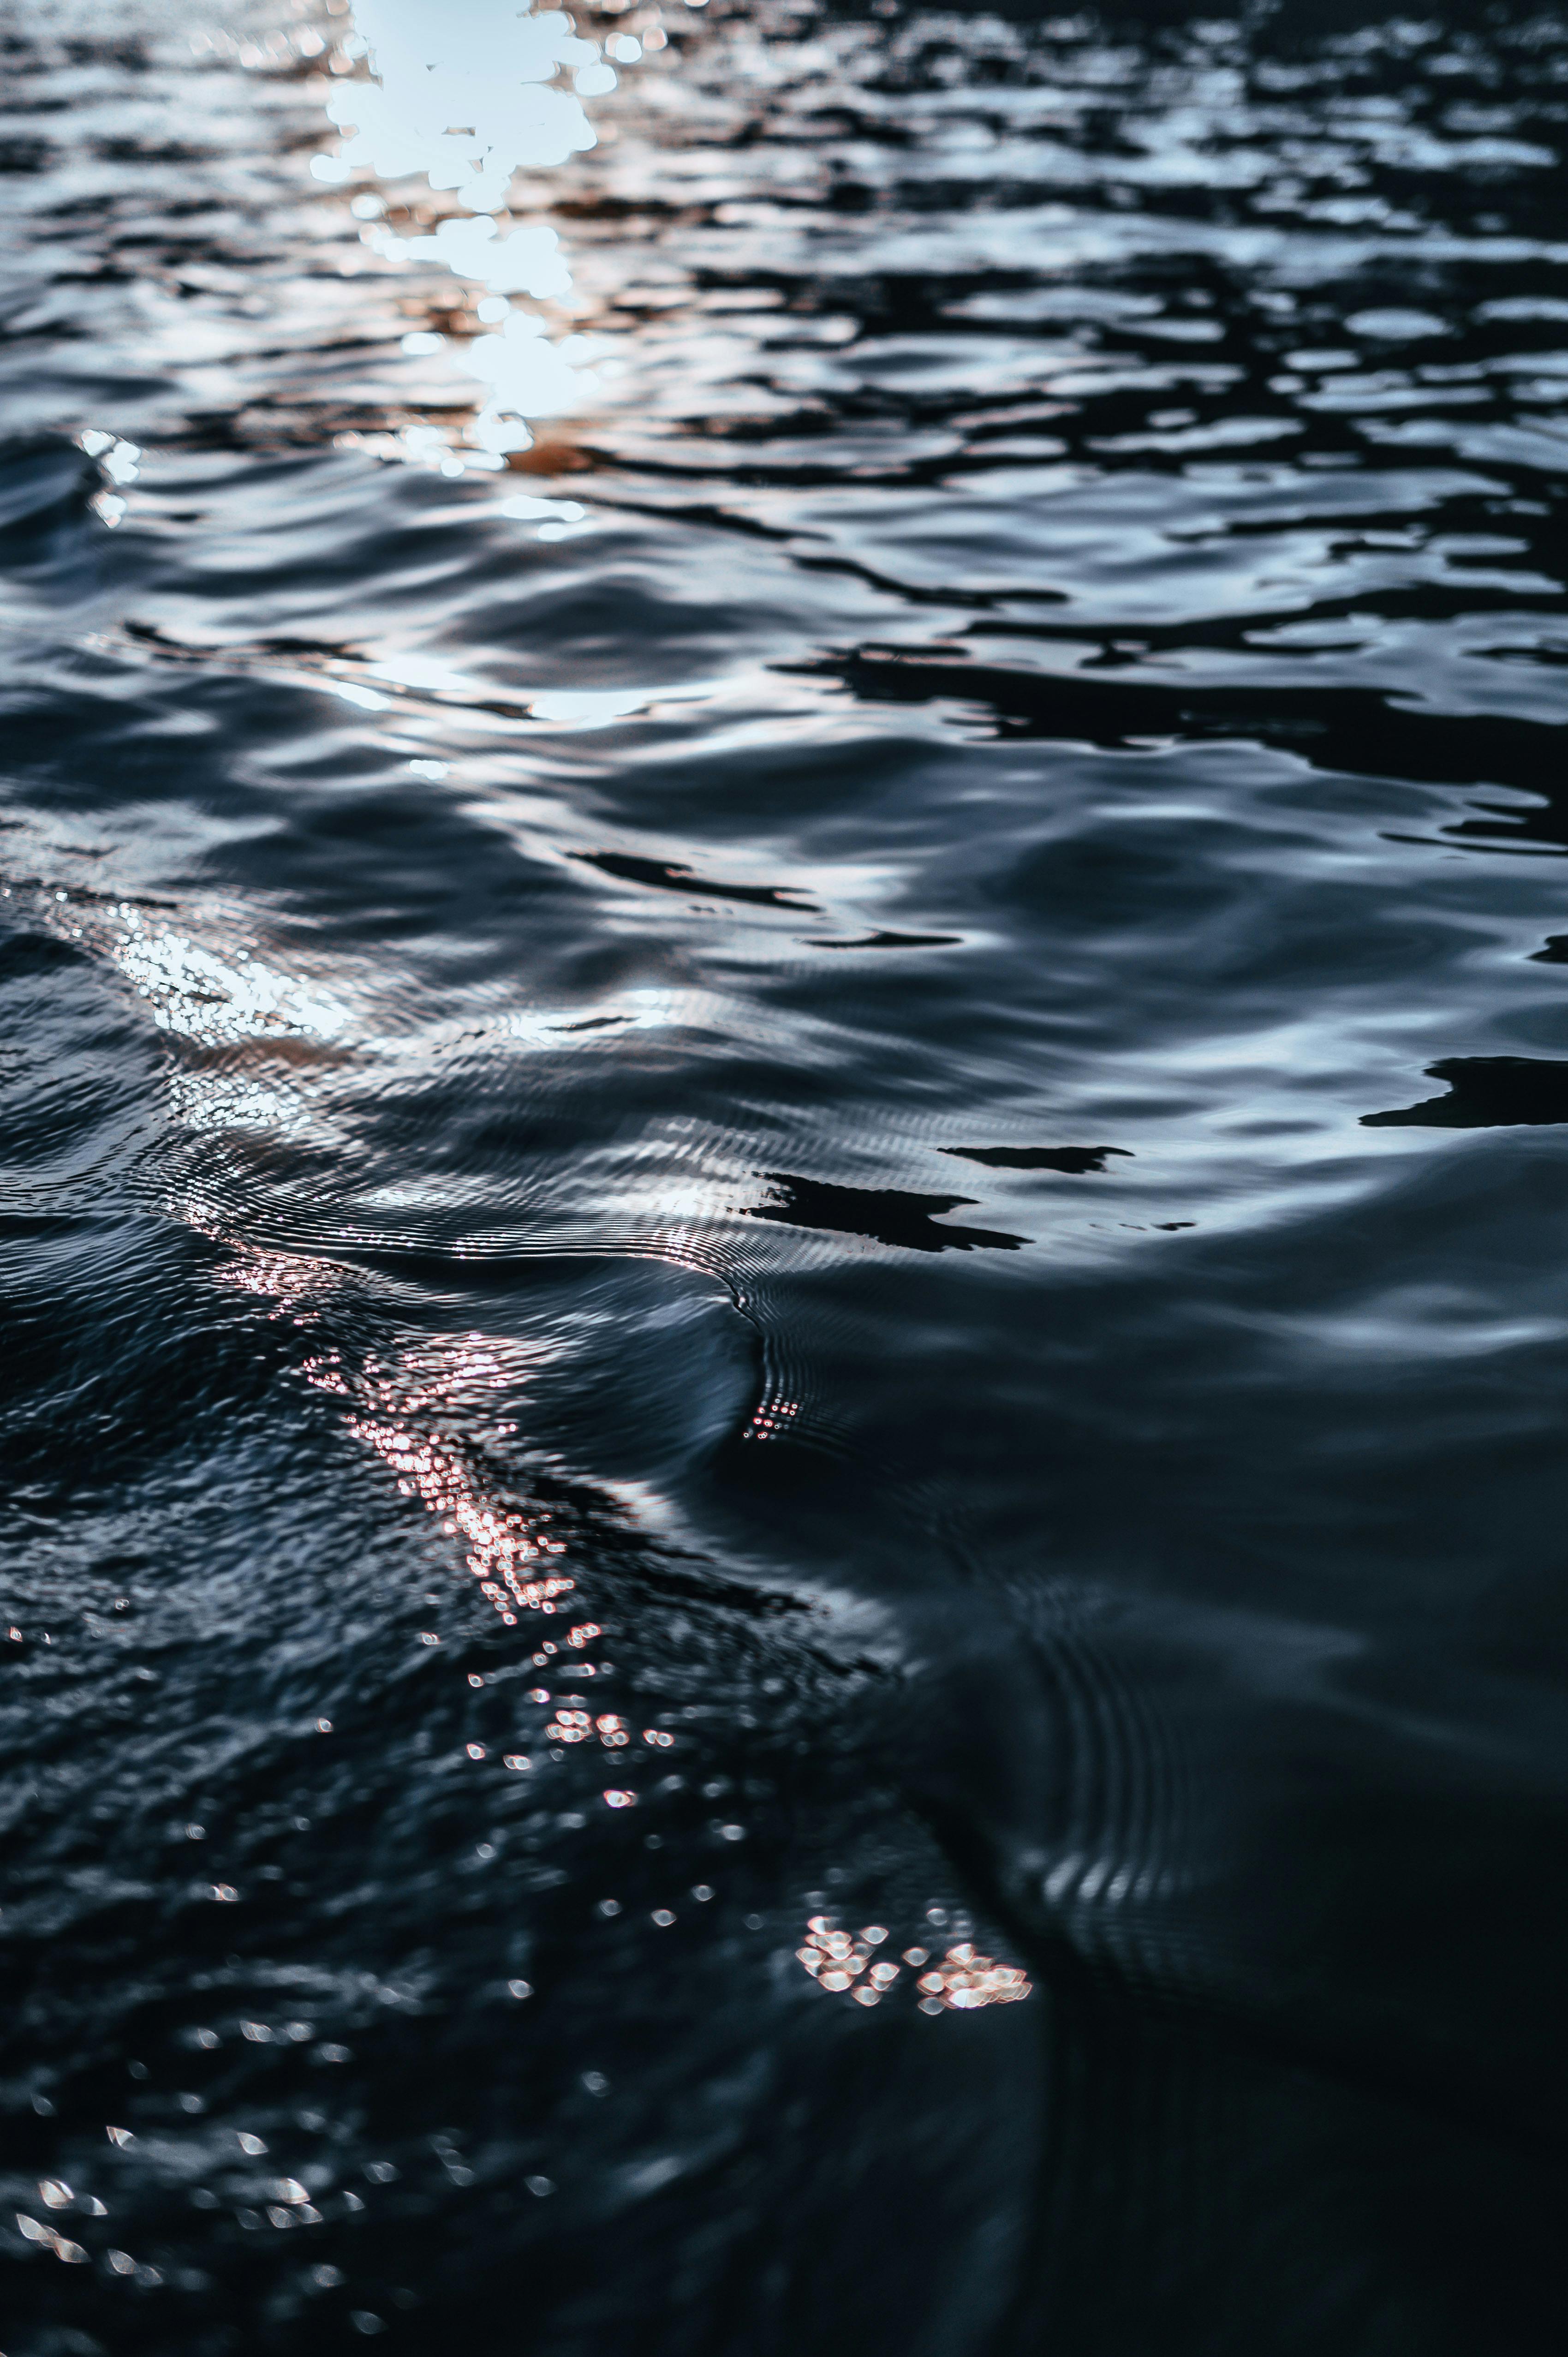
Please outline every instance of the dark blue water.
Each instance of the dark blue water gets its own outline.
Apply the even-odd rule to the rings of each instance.
[[[0,777],[0,2347],[7,2357],[311,2357],[371,2338],[422,2357],[1532,2357],[1563,2348],[1568,2091],[1568,17],[1311,8],[1151,22],[722,0],[535,23],[457,0],[219,19],[151,0],[40,0],[4,19]]]

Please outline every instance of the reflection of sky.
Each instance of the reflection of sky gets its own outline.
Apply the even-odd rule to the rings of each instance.
[[[544,317],[516,299],[559,302],[572,295],[572,273],[553,226],[513,218],[507,204],[516,173],[556,168],[598,144],[582,101],[612,91],[623,69],[666,42],[654,9],[615,26],[603,42],[582,34],[562,11],[518,13],[510,0],[360,0],[334,66],[340,70],[325,109],[343,136],[338,149],[315,157],[313,174],[329,185],[356,184],[352,208],[366,244],[393,268],[433,265],[452,274],[462,307],[472,307],[485,331],[452,345],[431,329],[413,329],[403,342],[415,358],[443,351],[481,391],[460,463],[493,466],[532,442],[527,420],[569,413],[600,392],[609,346],[575,331],[552,339]],[[371,182],[424,182],[413,224],[401,230],[387,221],[387,200]],[[453,463],[457,454],[428,431],[405,455]],[[424,192],[447,199],[452,209],[438,219]]]

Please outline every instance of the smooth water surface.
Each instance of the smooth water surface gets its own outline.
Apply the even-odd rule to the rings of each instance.
[[[300,2357],[352,2347],[518,2357],[1530,2357],[1563,2348],[1568,1789],[1568,791],[1563,500],[1568,455],[1568,18],[1314,9],[1154,23],[735,0],[525,20],[469,0],[220,16],[154,0],[37,0],[4,21],[0,830],[4,1524],[0,1526],[0,2345],[7,2357]]]

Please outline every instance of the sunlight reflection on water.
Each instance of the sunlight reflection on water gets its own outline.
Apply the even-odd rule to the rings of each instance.
[[[403,436],[403,456],[441,462],[449,470],[503,464],[506,456],[532,447],[528,420],[567,414],[597,396],[614,368],[612,341],[571,331],[552,339],[546,319],[512,298],[558,302],[573,294],[572,272],[553,226],[511,216],[508,200],[516,173],[556,168],[598,144],[582,102],[617,88],[617,62],[628,65],[665,41],[654,15],[600,41],[581,35],[563,11],[517,14],[507,0],[469,0],[456,9],[427,0],[360,0],[335,63],[348,70],[326,99],[326,113],[344,135],[339,149],[313,158],[313,175],[331,186],[360,181],[352,204],[366,245],[393,269],[430,264],[450,274],[486,333],[450,341],[417,329],[403,340],[411,355],[442,352],[482,391],[460,451],[430,432]],[[416,199],[411,235],[388,224],[386,198],[363,183],[369,175],[382,184],[421,179],[459,209],[438,220]]]

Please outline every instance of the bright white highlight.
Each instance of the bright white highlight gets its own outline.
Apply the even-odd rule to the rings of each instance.
[[[350,135],[340,154],[346,165],[367,164],[382,178],[424,173],[434,188],[451,188],[477,212],[499,204],[517,168],[553,167],[597,144],[576,97],[543,84],[583,47],[559,11],[520,16],[509,0],[464,0],[446,7],[432,0],[362,0],[355,13],[378,82],[345,81],[328,100],[328,115]]]
[[[457,275],[484,284],[496,295],[522,293],[540,300],[569,292],[572,281],[554,230],[542,224],[521,224],[501,239],[493,220],[482,217],[443,221],[434,234],[403,239],[388,230],[374,238],[376,249],[390,256],[438,262]]]
[[[387,180],[423,175],[433,190],[450,191],[464,210],[440,221],[429,234],[403,235],[380,221],[381,199],[363,192],[353,200],[366,242],[393,264],[435,264],[486,293],[477,302],[480,317],[492,330],[467,346],[415,329],[402,339],[410,357],[445,356],[488,389],[470,434],[474,464],[499,465],[506,453],[531,446],[527,419],[565,414],[597,392],[593,347],[579,334],[552,342],[539,317],[512,308],[513,297],[546,301],[569,295],[573,278],[553,228],[526,221],[503,230],[490,215],[504,208],[514,172],[556,167],[597,144],[580,98],[613,90],[618,78],[596,42],[580,37],[559,10],[519,14],[514,0],[358,0],[349,54],[365,54],[374,81],[343,80],[329,92],[326,111],[344,135],[340,154],[314,160],[316,178],[337,186],[366,167]],[[613,46],[622,63],[640,55],[640,44],[622,35]],[[440,463],[456,473],[463,463],[449,452]]]

